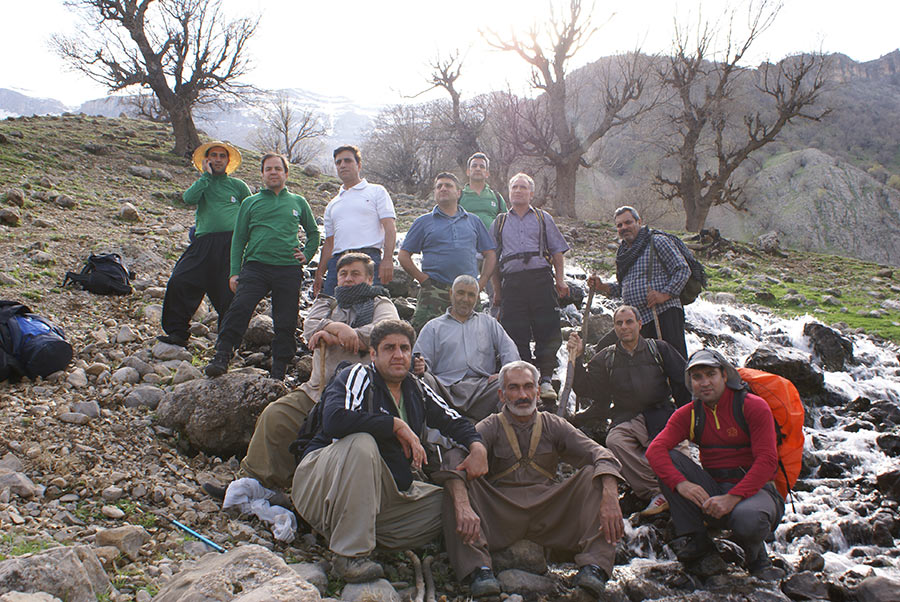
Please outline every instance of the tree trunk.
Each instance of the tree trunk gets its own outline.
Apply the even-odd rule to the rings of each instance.
[[[683,203],[686,215],[686,220],[685,229],[690,232],[698,232],[703,228],[710,209],[709,205],[705,203],[700,199],[691,199],[685,198]]]
[[[577,158],[574,162],[570,161],[559,163],[555,165],[556,175],[556,209],[559,215],[574,218],[576,217],[575,199],[576,181],[576,176],[579,163]]]
[[[175,145],[173,153],[179,156],[187,157],[201,144],[197,130],[194,123],[191,111],[188,109],[170,111],[171,121],[175,138]]]

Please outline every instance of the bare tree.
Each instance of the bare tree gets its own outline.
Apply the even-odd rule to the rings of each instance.
[[[293,106],[288,95],[282,92],[277,94],[271,101],[266,113],[263,125],[255,132],[254,143],[255,147],[262,152],[273,151],[285,154],[292,164],[305,164],[311,162],[322,152],[323,146],[320,139],[326,132],[322,116],[311,109],[298,109]]]
[[[154,94],[141,91],[139,93],[128,97],[128,102],[134,110],[135,115],[139,118],[158,123],[170,123],[169,114],[162,108],[157,98]]]
[[[67,0],[66,5],[84,15],[86,28],[78,37],[53,36],[55,50],[76,69],[115,92],[134,88],[151,89],[168,115],[175,135],[175,154],[189,154],[200,142],[191,111],[197,105],[216,102],[226,96],[250,90],[249,86],[238,81],[247,71],[246,43],[255,32],[258,20],[246,18],[227,21],[220,12],[221,0]]]
[[[432,125],[435,111],[434,102],[414,105],[394,105],[384,110],[375,118],[372,130],[363,144],[363,153],[366,172],[391,189],[409,194],[427,194],[431,188],[431,180],[447,161],[447,146],[442,143],[441,132],[436,132]]]
[[[741,68],[739,64],[758,37],[774,22],[782,5],[764,1],[748,8],[748,32],[743,40],[734,40],[733,12],[730,16],[723,50],[714,49],[717,28],[702,21],[694,37],[676,24],[675,48],[666,68],[658,73],[661,84],[671,90],[675,109],[668,120],[673,142],[666,149],[667,156],[675,161],[677,175],[668,177],[659,172],[655,178],[655,188],[665,199],[681,201],[686,214],[686,230],[696,232],[703,227],[711,206],[725,204],[741,207],[741,188],[735,181],[735,173],[753,152],[775,140],[785,125],[798,118],[819,121],[830,109],[812,110],[825,86],[825,59],[821,54],[803,55],[786,59],[777,64],[764,63],[761,67],[753,86],[768,102],[768,107],[744,112],[738,110],[739,83],[754,76],[753,70]]]
[[[532,67],[531,86],[544,94],[536,101],[538,110],[524,116],[523,124],[535,128],[521,136],[528,153],[541,157],[556,170],[556,208],[560,214],[575,217],[575,193],[576,177],[579,167],[587,166],[585,155],[593,145],[612,129],[633,120],[648,107],[639,107],[636,102],[643,92],[647,78],[647,73],[637,51],[628,59],[619,62],[621,70],[618,78],[607,77],[605,89],[600,101],[603,108],[602,115],[589,127],[576,127],[576,120],[572,114],[573,96],[567,85],[567,68],[569,60],[580,51],[597,30],[591,24],[591,8],[584,12],[581,0],[569,0],[568,9],[554,10],[545,27],[534,25],[524,40],[514,35],[508,41],[492,30],[483,33],[489,44],[498,49],[515,52]],[[536,118],[538,112],[543,114],[543,118]]]
[[[465,170],[468,157],[480,149],[479,134],[484,125],[487,116],[482,103],[463,103],[461,93],[457,88],[456,83],[461,74],[464,59],[460,57],[459,51],[455,50],[445,57],[437,56],[427,64],[431,70],[428,79],[429,87],[410,97],[415,98],[433,89],[440,88],[446,91],[451,99],[446,111],[438,112],[435,124],[444,128],[448,133],[446,142],[453,145],[453,153],[456,164],[461,170]]]

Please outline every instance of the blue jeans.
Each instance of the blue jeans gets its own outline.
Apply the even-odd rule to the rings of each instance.
[[[355,252],[361,252],[367,254],[374,262],[374,280],[373,285],[377,285],[381,284],[379,277],[379,269],[382,254],[379,249],[371,248],[365,248],[363,249],[354,249],[341,252],[337,254],[333,254],[327,263],[327,273],[323,284],[322,293],[329,296],[334,296],[334,291],[337,285],[337,264],[340,258],[344,253]]]

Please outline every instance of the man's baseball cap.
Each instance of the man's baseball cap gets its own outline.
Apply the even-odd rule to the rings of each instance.
[[[192,156],[192,162],[196,169],[203,172],[203,162],[209,149],[217,146],[227,149],[229,156],[229,160],[225,170],[226,174],[231,174],[242,164],[242,156],[238,149],[234,146],[228,143],[220,141],[212,141],[203,144],[196,149]]]
[[[733,365],[720,353],[712,349],[700,349],[689,356],[685,370],[685,384],[689,391],[693,394],[690,377],[690,370],[696,366],[711,366],[721,368],[725,370],[726,384],[729,388],[737,390],[741,387],[742,379]]]

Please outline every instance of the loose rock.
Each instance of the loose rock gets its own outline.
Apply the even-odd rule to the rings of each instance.
[[[72,547],[59,547],[26,557],[19,557],[0,562],[0,591],[9,592],[42,592],[70,602],[95,602],[100,596],[108,593],[110,582],[95,554],[89,546],[80,545]]]
[[[142,527],[134,525],[129,525],[111,529],[99,530],[94,538],[98,546],[114,546],[134,562],[138,559],[141,546],[150,539],[149,533]]]

